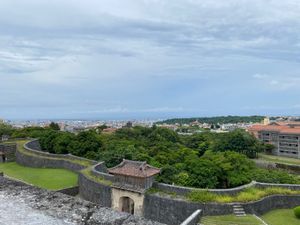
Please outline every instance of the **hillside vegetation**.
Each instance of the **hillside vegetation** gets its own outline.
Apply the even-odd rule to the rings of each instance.
[[[171,124],[177,124],[175,123],[182,124],[188,124],[192,122],[197,121],[201,123],[216,124],[238,123],[250,123],[250,122],[254,123],[261,122],[264,118],[264,116],[220,116],[216,117],[203,117],[183,118],[177,118],[169,119],[162,121],[158,122],[158,124],[164,124],[162,123]]]
[[[250,182],[253,180],[264,182],[283,183],[300,183],[297,176],[290,175],[282,171],[276,170],[272,170],[258,169],[250,159],[256,156],[258,152],[264,151],[265,145],[243,130],[237,130],[232,132],[220,134],[205,132],[188,136],[181,136],[171,130],[154,126],[151,128],[137,127],[120,129],[112,134],[105,134],[101,132],[101,128],[93,130],[81,132],[77,135],[66,132],[59,132],[55,126],[52,128],[27,128],[12,131],[12,137],[32,137],[39,138],[43,150],[58,154],[65,154],[70,153],[79,156],[100,161],[105,161],[107,167],[112,167],[120,163],[123,158],[133,160],[146,161],[150,164],[162,169],[161,173],[157,178],[158,181],[171,184],[202,188],[227,188],[239,186]]]

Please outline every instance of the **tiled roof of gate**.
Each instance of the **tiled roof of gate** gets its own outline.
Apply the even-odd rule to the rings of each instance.
[[[159,173],[160,173],[160,169],[156,168],[151,166],[145,162],[135,161],[127,160],[123,159],[123,161],[118,165],[112,168],[110,168],[109,167],[108,172],[112,174],[129,176],[136,177],[145,178],[153,176]]]

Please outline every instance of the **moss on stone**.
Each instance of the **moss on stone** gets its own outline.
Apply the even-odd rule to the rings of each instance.
[[[68,161],[72,163],[87,167],[94,165],[90,162],[86,160],[75,159],[63,158],[59,158],[48,156],[44,156],[36,154],[32,152],[26,151],[26,148],[25,150],[24,145],[29,141],[27,140],[24,140],[20,141],[16,141],[17,145],[17,151],[18,151],[25,155],[32,156],[37,158],[46,159],[55,160]]]
[[[112,182],[103,178],[104,177],[100,177],[93,174],[91,168],[93,167],[89,167],[87,168],[80,171],[80,172],[88,178],[94,181],[95,182],[109,186],[113,185],[112,184]]]
[[[286,188],[267,187],[269,188],[248,188],[235,195],[217,194],[207,191],[192,191],[186,195],[187,200],[194,202],[216,202],[221,203],[242,202],[247,202],[256,201],[268,196],[275,195],[300,195],[300,190],[291,190],[287,188]]]

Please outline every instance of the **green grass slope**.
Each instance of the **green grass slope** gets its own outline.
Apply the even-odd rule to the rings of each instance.
[[[293,209],[280,209],[278,210],[274,210],[269,212],[262,216],[262,219],[267,223],[270,225],[299,225],[300,223],[300,219],[297,219],[294,214]]]
[[[0,172],[4,172],[4,174],[8,176],[25,182],[45,189],[52,190],[57,190],[69,187],[76,186],[78,180],[78,176],[76,173],[63,169],[36,168],[26,167],[20,165],[14,162],[9,163],[0,163]]]

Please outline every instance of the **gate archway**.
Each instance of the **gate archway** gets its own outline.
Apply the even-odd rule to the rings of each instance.
[[[6,163],[6,157],[5,153],[1,152],[0,153],[0,162],[4,163],[5,161]]]
[[[134,203],[133,199],[130,198],[126,196],[119,198],[119,207],[120,211],[125,212],[132,214],[134,214]]]

